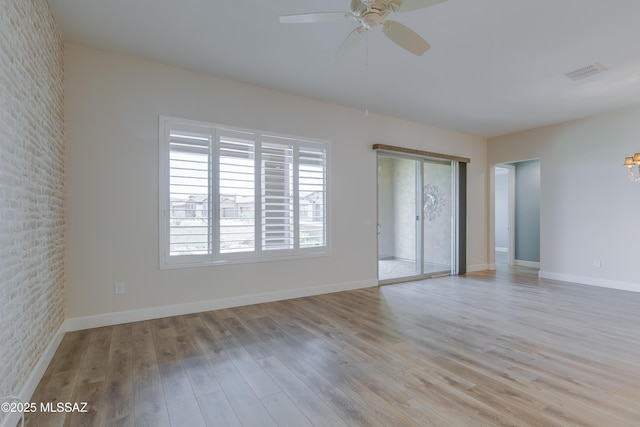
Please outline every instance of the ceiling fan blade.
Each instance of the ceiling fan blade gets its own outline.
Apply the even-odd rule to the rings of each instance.
[[[392,20],[388,20],[383,23],[383,32],[388,38],[404,49],[418,56],[424,54],[430,47],[428,42],[415,32],[403,24]]]
[[[428,7],[429,7],[443,2],[447,0],[402,0],[399,6],[396,11],[399,13],[412,11]]]
[[[338,21],[346,19],[350,16],[348,12],[321,12],[319,13],[312,13],[289,15],[283,15],[279,17],[280,23],[318,23]]]
[[[346,38],[343,42],[334,56],[333,63],[340,62],[346,58],[351,51],[353,51],[354,47],[359,44],[359,43],[365,35],[366,28],[364,26],[360,26],[352,31]]]

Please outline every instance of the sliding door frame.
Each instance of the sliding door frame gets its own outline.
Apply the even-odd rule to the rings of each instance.
[[[420,188],[424,187],[424,163],[431,161],[437,163],[450,160],[452,171],[452,184],[451,188],[453,199],[453,224],[451,230],[451,241],[452,245],[451,254],[451,275],[466,274],[466,202],[467,174],[466,167],[470,160],[466,158],[385,145],[377,144],[372,147],[378,151],[376,160],[377,164],[380,157],[387,157],[420,161]],[[377,255],[378,279],[380,285],[395,283],[433,277],[424,273],[424,212],[420,212],[419,230],[416,245],[420,245],[420,274],[411,276],[381,280],[379,276],[379,241],[376,250]],[[423,191],[418,191],[418,205],[422,211],[424,204],[424,199]],[[377,215],[379,224],[379,199],[377,199]],[[377,175],[378,188],[376,194],[379,195],[379,179]],[[378,174],[380,168],[376,168]]]

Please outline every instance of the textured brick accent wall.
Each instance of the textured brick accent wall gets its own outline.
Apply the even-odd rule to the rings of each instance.
[[[47,0],[0,0],[0,396],[19,393],[33,369],[64,320],[64,206],[63,79],[63,42]]]

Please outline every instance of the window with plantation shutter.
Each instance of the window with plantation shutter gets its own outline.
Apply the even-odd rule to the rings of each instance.
[[[329,252],[328,235],[328,160],[329,142],[165,117],[160,117],[160,261],[163,268],[234,262],[247,262],[292,257],[325,255]]]
[[[293,166],[293,146],[285,140],[280,141],[275,138],[263,137],[261,141],[261,168],[262,192],[261,196],[262,206],[262,250],[267,251],[279,250],[283,251],[292,250],[294,246],[294,221]]]
[[[223,254],[255,251],[256,234],[255,225],[255,188],[256,184],[255,169],[255,141],[252,134],[248,133],[227,131],[220,131],[218,152],[216,157],[218,169],[218,180],[217,197],[219,201],[218,216],[219,251]]]
[[[166,218],[168,222],[169,240],[168,252],[170,256],[182,256],[210,254],[211,244],[209,228],[209,209],[210,157],[211,135],[205,132],[192,131],[176,128],[169,133],[169,180],[168,184],[169,204]]]
[[[326,151],[307,147],[300,147],[298,157],[298,174],[299,178],[298,197],[300,210],[299,221],[299,246],[303,248],[322,247],[326,245],[326,206],[327,194],[326,171]]]

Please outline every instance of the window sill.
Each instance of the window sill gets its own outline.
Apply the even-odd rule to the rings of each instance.
[[[177,261],[168,262],[161,260],[159,268],[163,270],[208,267],[215,267],[229,265],[260,263],[279,261],[287,261],[302,260],[325,257],[331,255],[331,251],[325,248],[323,251],[315,251],[309,250],[302,254],[292,255],[282,255],[264,256],[260,258],[243,258],[201,261],[183,262]]]

